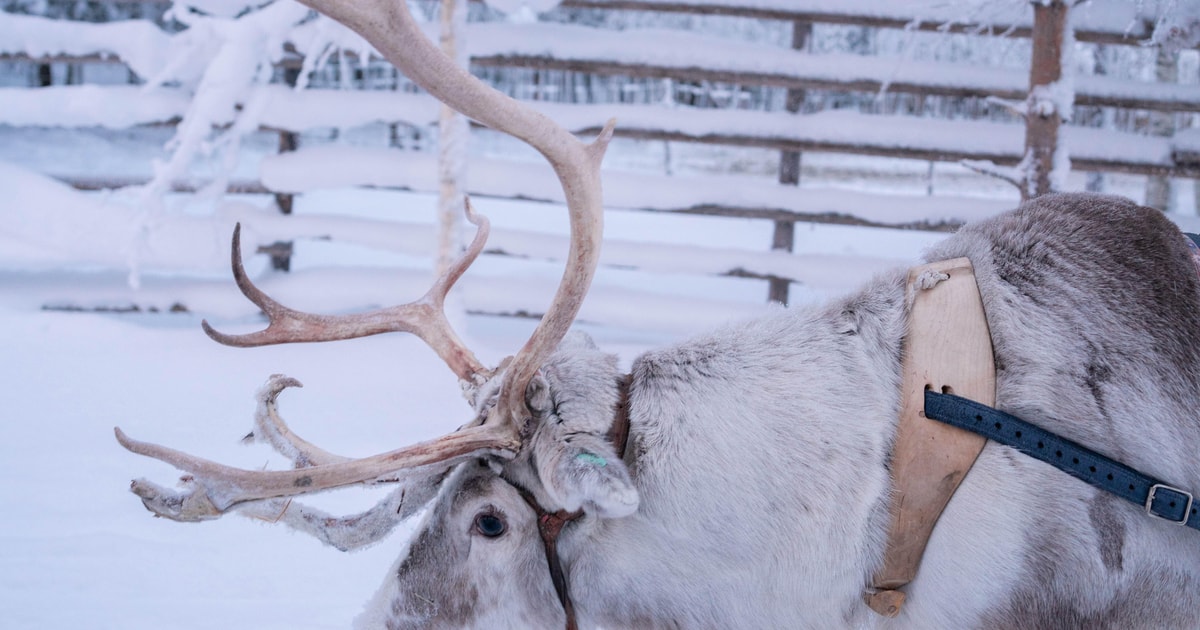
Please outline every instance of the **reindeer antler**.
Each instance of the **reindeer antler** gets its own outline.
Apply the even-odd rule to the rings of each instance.
[[[429,345],[463,381],[471,382],[487,371],[454,332],[445,317],[444,302],[447,293],[482,251],[491,228],[487,217],[477,214],[468,199],[465,204],[468,221],[477,226],[476,236],[465,251],[418,301],[359,314],[335,316],[311,314],[288,308],[268,296],[251,282],[245,272],[240,253],[240,223],[235,229],[232,242],[231,264],[236,283],[244,295],[266,313],[270,322],[266,330],[240,335],[229,335],[216,331],[206,321],[202,321],[203,330],[215,341],[229,346],[248,347],[288,343],[342,340],[389,332],[407,332],[415,334]]]
[[[527,433],[525,390],[539,367],[563,338],[579,311],[598,264],[603,227],[603,211],[599,167],[616,123],[610,119],[594,142],[586,144],[542,114],[483,84],[432,45],[412,18],[404,0],[301,0],[303,3],[358,32],[403,73],[442,102],[470,118],[521,139],[539,151],[551,163],[564,189],[571,225],[571,243],[564,274],[552,304],[526,344],[513,359],[506,372],[497,409],[518,424],[522,433]]]
[[[294,461],[296,469],[288,471],[245,470],[224,465],[163,446],[131,439],[117,427],[114,434],[121,445],[132,452],[157,459],[189,473],[184,479],[187,487],[184,492],[175,492],[143,479],[133,481],[131,489],[154,514],[181,521],[195,521],[216,518],[232,508],[247,502],[312,493],[357,483],[395,480],[383,478],[405,470],[435,464],[449,465],[485,452],[508,456],[520,449],[520,442],[508,427],[494,424],[469,427],[431,441],[416,444],[366,458],[352,459],[331,454],[315,447],[292,432],[276,411],[276,397],[288,386],[299,386],[299,382],[282,375],[273,375],[258,393],[259,405],[256,422],[260,436]]]
[[[610,119],[596,140],[586,144],[538,112],[483,84],[438,51],[415,23],[404,0],[300,0],[305,4],[354,29],[413,81],[457,111],[492,128],[509,133],[533,146],[550,162],[562,184],[570,218],[571,238],[566,267],[555,297],[530,338],[512,359],[503,363],[497,403],[480,421],[436,440],[361,459],[350,460],[326,453],[293,435],[274,413],[274,398],[282,388],[260,396],[260,409],[267,408],[272,422],[258,425],[270,434],[270,442],[300,467],[293,471],[247,471],[224,466],[165,447],[132,440],[117,429],[117,439],[131,451],[166,461],[191,474],[191,491],[177,494],[141,480],[133,488],[153,512],[182,520],[212,518],[241,503],[269,500],[379,479],[416,466],[451,463],[485,453],[505,457],[515,456],[534,429],[525,394],[538,369],[561,341],[580,309],[598,264],[603,220],[599,167],[616,123]],[[476,216],[468,203],[468,218],[480,228],[466,252],[420,301],[356,315],[328,316],[305,313],[282,306],[249,282],[240,259],[240,230],[235,230],[231,257],[236,282],[244,294],[267,313],[270,323],[265,330],[244,335],[223,335],[204,323],[204,330],[218,342],[238,346],[345,339],[393,331],[412,332],[428,343],[462,380],[473,385],[497,376],[483,367],[452,331],[443,312],[445,295],[482,250],[488,231],[487,220]]]

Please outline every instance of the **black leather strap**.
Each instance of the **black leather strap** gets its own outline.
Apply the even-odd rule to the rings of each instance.
[[[985,436],[989,439],[1014,448],[1029,456],[1049,464],[1085,482],[1144,507],[1149,515],[1174,523],[1200,529],[1200,501],[1193,501],[1193,493],[1170,485],[1009,414],[979,403],[950,394],[925,391],[925,413],[927,417]]]

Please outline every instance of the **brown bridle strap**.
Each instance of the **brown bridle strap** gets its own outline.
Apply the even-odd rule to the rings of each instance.
[[[629,403],[630,389],[633,378],[633,374],[626,374],[618,380],[619,396],[618,404],[615,409],[614,418],[608,436],[610,442],[615,448],[618,458],[624,459],[627,451],[627,444],[630,425],[629,410]]]
[[[552,513],[545,511],[538,503],[535,497],[526,489],[514,486],[536,515],[539,534],[542,540],[551,577],[555,590],[566,616],[566,630],[577,630],[578,627],[572,601],[569,595],[569,587],[566,574],[562,569],[560,558],[557,549],[557,539],[566,524],[583,516],[583,511],[568,512],[563,510]]]
[[[584,515],[582,510],[571,512],[561,510],[551,513],[542,508],[530,491],[514,484],[516,489],[536,515],[539,534],[542,540],[552,582],[566,617],[565,630],[578,630],[578,625],[573,604],[569,594],[569,586],[566,574],[563,570],[557,548],[558,537],[566,525]],[[629,391],[632,380],[632,373],[623,377],[618,381],[619,396],[608,438],[615,448],[618,457],[623,459],[626,453],[629,430]]]

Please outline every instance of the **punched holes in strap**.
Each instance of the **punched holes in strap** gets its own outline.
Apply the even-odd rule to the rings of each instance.
[[[1188,491],[1170,485],[1097,453],[1083,446],[999,410],[953,395],[927,391],[925,397],[925,412],[927,417],[983,435],[989,439],[1014,448],[1029,456],[1049,464],[1085,482],[1144,507],[1149,515],[1178,524],[1200,529],[1200,505]]]

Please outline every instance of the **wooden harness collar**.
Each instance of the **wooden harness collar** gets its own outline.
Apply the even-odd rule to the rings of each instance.
[[[914,579],[927,542],[940,515],[986,443],[985,437],[926,418],[924,404],[926,389],[954,394],[990,406],[995,404],[995,371],[990,332],[970,261],[964,257],[915,267],[909,270],[905,296],[909,307],[909,330],[905,339],[902,366],[901,412],[893,444],[890,466],[893,485],[887,543],[883,562],[863,596],[871,610],[891,618],[899,614],[905,595],[900,589]]]
[[[913,580],[930,535],[941,513],[987,441],[986,435],[1102,489],[1142,505],[1149,515],[1200,530],[1200,518],[1193,507],[1193,494],[1138,471],[995,409],[995,374],[990,335],[970,261],[961,257],[910,269],[906,290],[909,312],[909,333],[905,339],[901,414],[894,441],[891,462],[893,490],[885,558],[863,597],[874,611],[891,618],[899,613],[906,594],[898,590]],[[1088,473],[1041,453],[1042,444],[1058,444],[1057,458],[1070,449],[1073,465],[1083,461]],[[1200,235],[1184,234],[1196,270],[1200,273]],[[964,421],[958,408],[971,408],[976,426]],[[996,433],[979,424],[984,416],[995,419]],[[998,432],[1002,425],[1020,426],[1009,435]],[[1114,476],[1120,476],[1120,484],[1113,485]],[[1021,442],[1022,433],[1028,433],[1027,442]],[[950,425],[973,427],[970,431]]]

